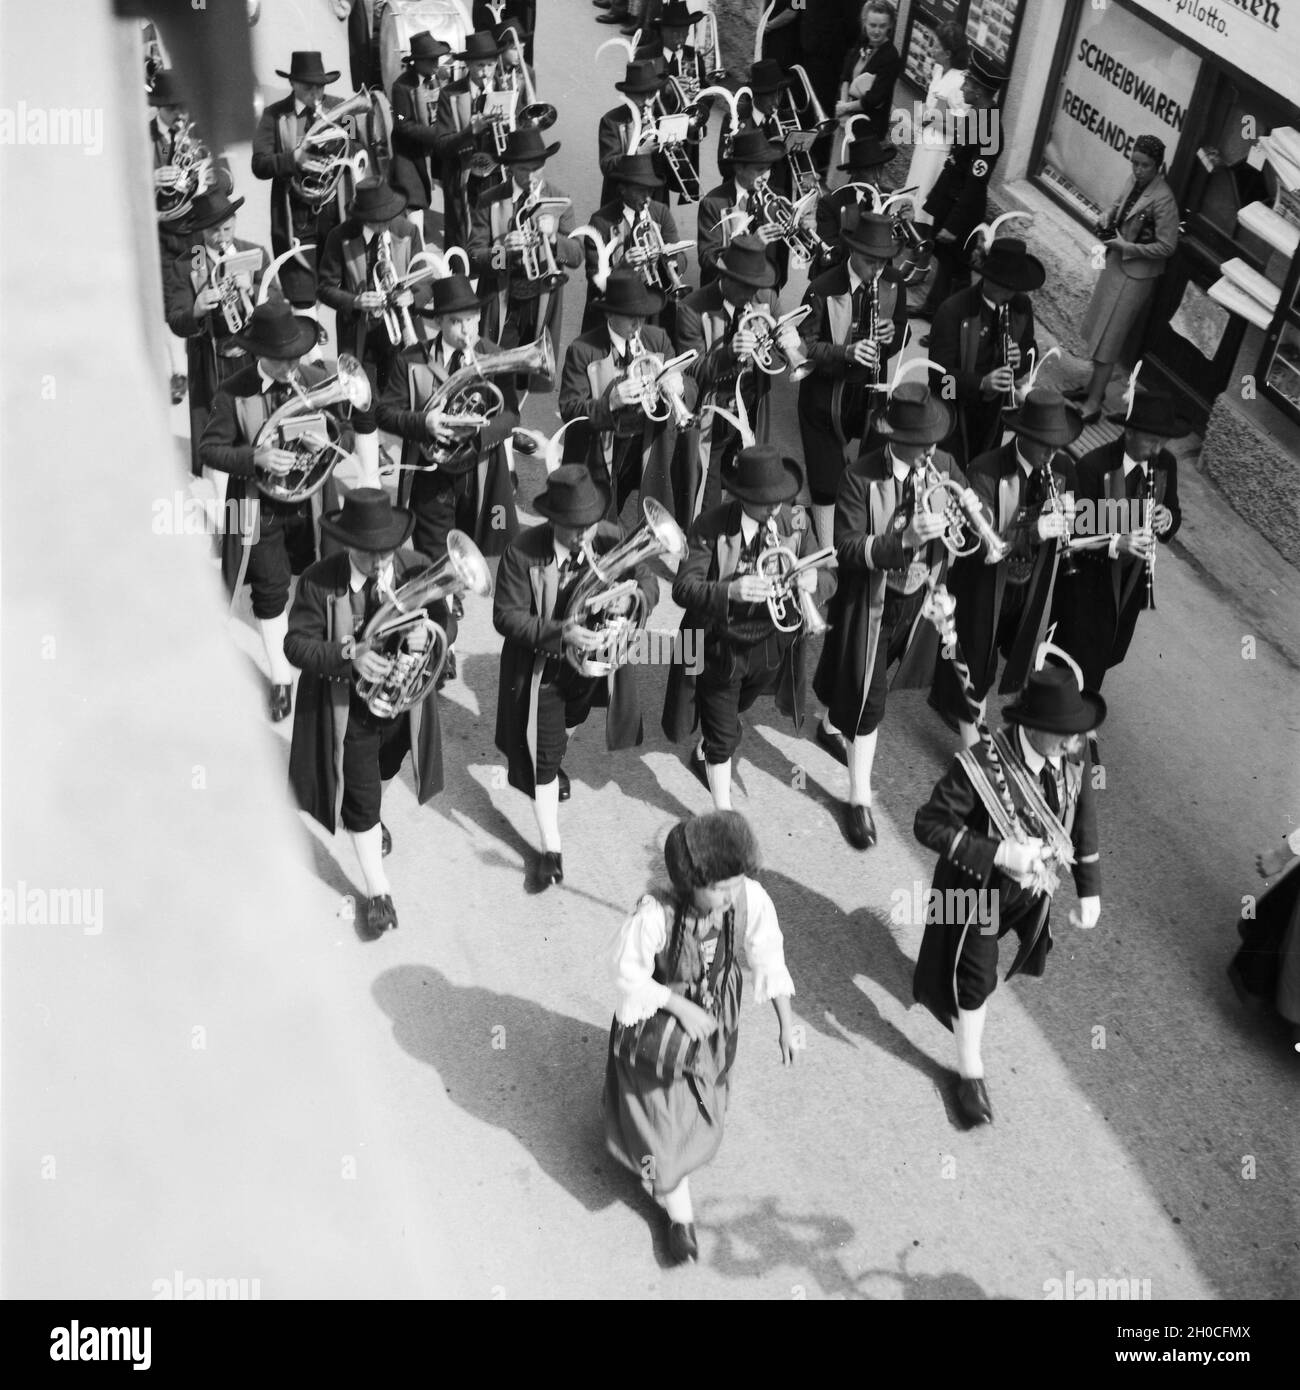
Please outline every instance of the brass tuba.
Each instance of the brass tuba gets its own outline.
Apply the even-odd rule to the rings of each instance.
[[[477,464],[478,448],[474,434],[504,409],[504,395],[489,377],[525,371],[555,377],[555,358],[548,331],[535,343],[481,357],[471,355],[465,366],[433,390],[420,409],[430,426],[429,415],[435,415],[438,423],[464,427],[471,435],[449,446],[434,440],[420,447],[423,458],[450,476],[458,476],[471,470]]]
[[[648,497],[641,501],[646,524],[598,559],[589,541],[582,543],[587,566],[568,598],[563,616],[565,623],[575,622],[600,634],[601,645],[594,650],[583,650],[566,642],[565,658],[582,677],[605,677],[627,661],[626,644],[632,632],[643,626],[649,616],[634,577],[623,578],[640,565],[662,553],[682,558],[688,550],[688,539],[666,508],[656,500]],[[627,596],[632,599],[632,612],[618,616],[608,611],[613,603]]]
[[[352,456],[338,444],[342,426],[326,408],[346,401],[359,410],[368,409],[373,394],[362,364],[352,355],[340,354],[337,373],[306,391],[290,380],[297,397],[287,401],[268,417],[256,436],[255,449],[274,439],[277,446],[292,451],[298,460],[285,476],[258,471],[256,485],[264,496],[285,504],[298,504],[315,494],[327,481],[340,462]],[[325,437],[315,432],[312,427],[319,424],[327,431]]]
[[[354,117],[373,111],[372,93],[362,90],[337,105],[320,110],[299,146],[307,151],[307,156],[291,180],[290,187],[295,196],[319,210],[334,197],[344,174],[350,170],[359,180],[370,161],[363,150],[350,156],[352,137],[345,123]]]
[[[486,561],[473,541],[463,532],[453,529],[447,535],[447,554],[443,562],[410,579],[381,606],[367,624],[351,655],[370,651],[388,660],[389,668],[382,680],[357,679],[357,694],[376,717],[394,718],[420,703],[436,683],[446,662],[448,644],[445,630],[427,615],[426,605],[468,590],[482,597],[490,596],[494,586]],[[411,642],[416,633],[423,633],[423,641]]]

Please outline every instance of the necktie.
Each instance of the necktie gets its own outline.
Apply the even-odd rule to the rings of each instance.
[[[457,349],[452,351],[448,360],[448,375],[454,375],[462,369],[465,363],[465,355],[463,350]]]
[[[1023,492],[1024,500],[1023,504],[1026,509],[1031,511],[1040,507],[1044,499],[1045,493],[1043,472],[1041,468],[1034,468],[1030,473],[1025,481]]]
[[[373,281],[373,276],[378,257],[380,239],[378,234],[371,237],[366,250],[366,263],[367,289]]]
[[[582,550],[578,549],[569,552],[560,567],[559,574],[559,582],[561,589],[570,582],[582,567],[584,558]]]
[[[895,526],[900,533],[908,527],[914,515],[916,499],[915,472],[910,468],[900,487],[900,498],[896,514]]]
[[[1056,776],[1050,762],[1045,761],[1039,775],[1039,779],[1049,808],[1055,816],[1060,817],[1061,805]]]
[[[483,114],[486,102],[486,89],[482,89],[475,97],[472,106],[473,114]]]
[[[303,124],[303,133],[305,134],[312,126],[316,118],[317,113],[314,107],[309,106],[304,108],[301,119]]]

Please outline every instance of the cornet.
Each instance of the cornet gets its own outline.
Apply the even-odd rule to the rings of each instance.
[[[389,661],[387,673],[379,680],[358,678],[355,692],[377,718],[393,718],[417,706],[435,686],[447,659],[448,644],[445,630],[427,615],[426,606],[436,601],[468,591],[485,598],[491,595],[493,587],[490,571],[479,549],[467,535],[454,529],[448,532],[446,560],[408,581],[378,609],[355,644],[345,644],[345,660],[370,651]]]
[[[529,283],[551,289],[567,281],[567,274],[556,262],[551,237],[543,233],[538,223],[539,216],[561,213],[572,204],[568,197],[543,197],[541,177],[534,177],[530,182],[529,193],[512,215],[511,231],[518,233],[522,240],[519,250],[522,277]]]
[[[322,488],[340,462],[352,456],[338,444],[342,429],[337,419],[326,411],[328,407],[347,402],[360,411],[370,407],[373,392],[361,363],[352,355],[340,354],[337,374],[304,392],[292,377],[288,382],[297,396],[287,401],[268,417],[255,437],[255,450],[270,442],[295,454],[297,460],[286,474],[257,473],[255,480],[259,491],[268,498],[287,504],[301,503]],[[325,428],[326,436],[315,432],[316,425]]]
[[[769,375],[779,375],[789,367],[791,381],[798,382],[814,370],[814,364],[806,357],[801,347],[785,348],[778,341],[779,331],[785,326],[794,327],[811,313],[811,306],[804,305],[776,319],[766,306],[753,304],[746,307],[737,318],[736,331],[754,334],[758,339],[758,345],[748,358],[759,371]]]
[[[650,617],[631,571],[659,555],[685,556],[688,549],[688,539],[666,508],[653,498],[642,499],[645,522],[636,532],[604,555],[596,557],[589,540],[582,543],[587,565],[568,599],[563,617],[566,624],[575,621],[600,635],[601,645],[589,651],[566,643],[565,660],[583,677],[605,677],[625,662],[627,638]],[[631,612],[621,615],[611,612],[612,606],[626,597],[632,600]]]
[[[670,381],[699,356],[697,350],[691,349],[666,361],[661,355],[645,351],[638,334],[632,341],[633,356],[628,366],[628,379],[643,384],[641,406],[646,416],[653,421],[660,422],[672,418],[679,429],[689,429],[694,422],[694,418],[681,393],[672,388]]]
[[[635,251],[635,256],[629,255],[629,262],[635,265],[647,286],[673,300],[679,299],[690,293],[690,287],[684,283],[673,258],[695,245],[695,241],[684,241],[668,244],[663,241],[661,230],[651,217],[647,208],[643,208],[632,225],[630,252]]]
[[[800,560],[789,547],[776,544],[762,551],[757,560],[757,574],[770,580],[771,589],[767,602],[773,625],[781,632],[795,632],[802,628],[811,636],[825,632],[829,625],[818,609],[811,595],[798,584],[798,576],[804,572],[838,565],[834,547],[827,547]]]
[[[954,480],[941,474],[932,463],[932,452],[923,456],[918,469],[918,499],[925,510],[943,518],[946,528],[939,538],[954,558],[971,555],[984,546],[986,550],[986,563],[995,564],[1007,557],[1011,546],[999,536],[979,497],[971,487],[962,488]]]

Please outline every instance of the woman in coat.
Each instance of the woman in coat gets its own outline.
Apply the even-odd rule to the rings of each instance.
[[[883,141],[889,126],[894,87],[903,67],[903,60],[893,40],[897,17],[896,7],[887,0],[868,0],[861,12],[861,43],[847,54],[841,75],[841,87],[835,113],[841,120],[863,114],[867,119],[867,133]]]
[[[963,90],[971,51],[962,27],[954,23],[942,23],[935,32],[936,42],[934,70],[924,104],[924,128],[916,133],[912,158],[901,188],[914,189],[913,202],[915,207],[922,208],[946,161],[952,142],[952,122],[948,111],[959,112],[965,108]]]
[[[1115,363],[1132,359],[1131,338],[1156,290],[1156,283],[1176,249],[1179,235],[1179,211],[1171,188],[1165,179],[1164,144],[1155,136],[1143,135],[1135,139],[1131,161],[1134,177],[1103,218],[1097,232],[1107,244],[1106,262],[1098,280],[1081,330],[1094,368],[1087,390],[1067,393],[1068,398],[1081,400],[1085,426],[1097,422]]]
[[[670,831],[663,851],[672,891],[643,897],[617,934],[612,953],[618,995],[607,1063],[604,1098],[606,1141],[611,1154],[640,1177],[669,1215],[669,1253],[677,1263],[699,1258],[688,1175],[711,1161],[722,1142],[731,1068],[735,1062],[742,983],[735,947],[740,943],[753,972],[756,998],[773,1002],[779,1024],[778,1044],[784,1066],[794,1062],[790,998],[795,992],[783,955],[783,940],[771,898],[753,876],[758,868],[758,846],[748,822],[736,812],[722,811],[681,821]],[[684,1054],[682,1069],[660,1060],[679,1051]]]

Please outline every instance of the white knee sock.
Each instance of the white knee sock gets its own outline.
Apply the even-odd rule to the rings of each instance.
[[[987,1003],[974,1010],[958,1009],[954,1025],[954,1035],[956,1044],[959,1075],[964,1078],[975,1079],[984,1078],[984,1069],[981,1054],[981,1044],[987,1010]]]
[[[692,1223],[694,1219],[693,1206],[689,1185],[689,1178],[683,1178],[676,1188],[664,1195],[661,1201],[667,1212],[671,1221],[686,1224]]]
[[[379,437],[377,431],[368,433],[357,433],[355,437],[355,451],[360,467],[360,481],[358,486],[370,488],[380,488],[379,459]]]
[[[835,505],[826,506],[813,504],[811,508],[813,515],[814,527],[818,543],[818,549],[833,545]]]
[[[364,832],[350,832],[365,884],[367,897],[387,896],[391,890],[383,866],[381,825],[377,824]]]
[[[977,727],[974,723],[964,720],[959,720],[958,724],[963,745],[967,748],[973,748],[979,745],[980,739]]]
[[[271,683],[276,685],[293,684],[293,668],[284,653],[284,643],[288,628],[287,611],[272,619],[259,619],[258,623],[267,656]]]
[[[850,787],[849,799],[850,805],[870,807],[874,804],[871,781],[878,734],[878,729],[868,734],[860,734],[847,741],[849,779]]]
[[[558,779],[545,784],[535,786],[534,811],[539,831],[543,851],[559,853],[561,849],[561,843],[559,825],[559,786]]]
[[[840,732],[832,721],[828,710],[823,716],[821,721],[823,729],[828,733],[832,735],[840,735]]]
[[[726,763],[715,765],[706,763],[706,772],[710,791],[713,798],[715,810],[720,811],[732,810],[731,797],[731,777],[732,765],[730,759]]]

